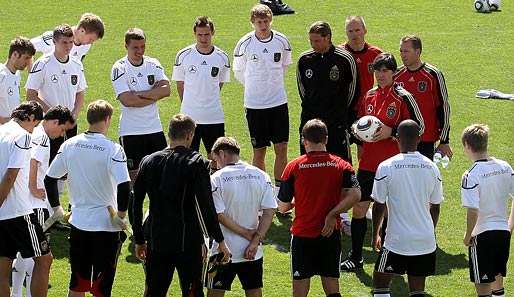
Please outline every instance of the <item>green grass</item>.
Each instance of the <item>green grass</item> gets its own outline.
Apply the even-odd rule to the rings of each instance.
[[[467,251],[462,242],[466,216],[460,205],[460,176],[471,163],[464,158],[459,140],[460,130],[472,123],[486,123],[491,127],[490,154],[514,164],[514,121],[514,102],[475,100],[474,95],[479,88],[494,88],[507,92],[513,92],[514,81],[512,51],[514,47],[514,23],[512,16],[514,5],[511,1],[503,1],[503,12],[491,14],[478,14],[472,10],[472,0],[440,1],[433,0],[391,1],[334,1],[286,0],[298,13],[294,15],[276,17],[272,26],[288,36],[292,44],[294,59],[310,47],[306,33],[309,24],[317,20],[327,20],[333,27],[333,41],[337,44],[344,40],[344,17],[349,14],[364,15],[368,26],[368,41],[398,56],[399,40],[402,35],[409,33],[419,34],[424,42],[423,58],[444,71],[451,102],[451,141],[455,154],[449,168],[443,171],[445,199],[437,232],[439,246],[437,275],[427,280],[427,291],[433,296],[474,296],[474,290],[468,279]],[[89,88],[86,93],[86,102],[101,98],[108,99],[117,107],[110,81],[110,70],[113,63],[124,55],[123,34],[129,27],[138,26],[145,30],[148,38],[147,55],[159,58],[169,76],[176,51],[194,42],[191,28],[194,18],[199,15],[210,15],[216,24],[215,43],[230,54],[239,38],[251,29],[248,12],[254,1],[98,1],[1,1],[0,52],[6,55],[8,42],[16,35],[35,36],[63,22],[74,24],[83,12],[90,11],[101,16],[106,23],[106,36],[93,46],[84,63]],[[291,291],[288,248],[290,222],[276,219],[270,231],[265,249],[264,296],[289,296]],[[223,88],[222,94],[226,118],[226,132],[242,142],[242,159],[251,160],[251,149],[242,104],[242,86],[234,81]],[[129,251],[129,244],[124,245],[113,290],[113,296],[141,296],[144,284],[143,270]],[[52,267],[50,296],[65,296],[69,279],[69,270],[66,234],[53,232],[52,246],[55,259]],[[371,288],[371,276],[376,255],[370,250],[367,238],[365,253],[366,264],[363,274],[341,274],[341,291],[344,296],[369,296]],[[298,155],[298,130],[300,106],[293,65],[286,76],[286,86],[289,97],[291,124],[289,154],[290,160]],[[163,125],[180,109],[174,85],[172,96],[159,103]],[[398,277],[394,282],[393,295],[407,296],[404,281]],[[313,278],[310,296],[324,296],[318,278]],[[108,135],[117,140],[117,116]],[[236,281],[235,289],[226,296],[244,296]],[[505,285],[507,292],[514,292],[511,275]],[[178,296],[178,285],[174,279],[171,296]],[[267,171],[271,174],[272,154],[268,154]],[[79,125],[80,130],[87,128],[83,113]],[[344,253],[349,249],[349,238],[344,238]],[[513,274],[514,266],[511,259],[508,270]]]

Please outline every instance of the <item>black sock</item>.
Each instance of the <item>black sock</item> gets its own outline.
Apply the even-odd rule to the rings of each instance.
[[[425,297],[425,292],[423,291],[414,291],[416,292],[411,292],[409,293],[409,297]]]
[[[505,294],[504,289],[505,288],[500,288],[502,289],[494,290],[492,292],[492,296],[503,296]]]
[[[342,297],[340,293],[333,293],[328,295],[326,296],[328,297]]]
[[[352,250],[352,259],[358,261],[362,260],[362,255],[363,245],[367,228],[367,220],[365,217],[360,219],[352,218],[351,226]]]
[[[493,296],[490,294],[486,294],[488,295],[476,295],[479,297],[489,297]]]

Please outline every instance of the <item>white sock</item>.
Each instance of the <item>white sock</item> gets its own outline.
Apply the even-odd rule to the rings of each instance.
[[[391,297],[390,294],[391,293],[374,293],[374,295],[372,296],[377,297]]]
[[[348,213],[349,212],[343,212],[345,213],[341,213],[340,216],[343,221],[351,221],[350,217]]]
[[[31,292],[31,283],[32,275],[34,267],[34,260],[32,259],[25,259],[23,260],[27,260],[26,267],[26,297],[32,297]]]
[[[26,260],[29,260],[34,261],[31,259],[25,259],[21,258],[20,252],[19,254],[18,252],[17,257],[13,262],[12,281],[12,297],[22,297],[23,280],[24,281],[25,280],[26,272]]]

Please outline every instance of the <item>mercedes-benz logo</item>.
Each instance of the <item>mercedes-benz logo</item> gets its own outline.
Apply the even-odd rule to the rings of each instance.
[[[14,94],[14,91],[10,86],[7,91],[8,95],[11,96]]]
[[[57,83],[58,82],[58,78],[57,75],[53,74],[51,77],[51,81],[54,83]]]
[[[189,65],[188,71],[191,73],[196,73],[197,71],[197,67],[195,65],[191,65],[190,67]]]
[[[137,83],[137,81],[135,77],[131,77],[130,81],[131,85],[136,85]]]

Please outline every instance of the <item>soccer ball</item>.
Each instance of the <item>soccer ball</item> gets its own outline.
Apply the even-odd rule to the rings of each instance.
[[[500,9],[501,1],[502,0],[489,0],[490,10],[493,11],[498,11]]]
[[[489,0],[475,0],[474,2],[474,6],[477,12],[486,13],[491,11],[491,7],[489,3]]]
[[[361,139],[367,142],[371,142],[372,136],[378,129],[382,124],[380,120],[374,116],[368,115],[362,117],[355,122],[352,126],[353,133],[357,135]]]

